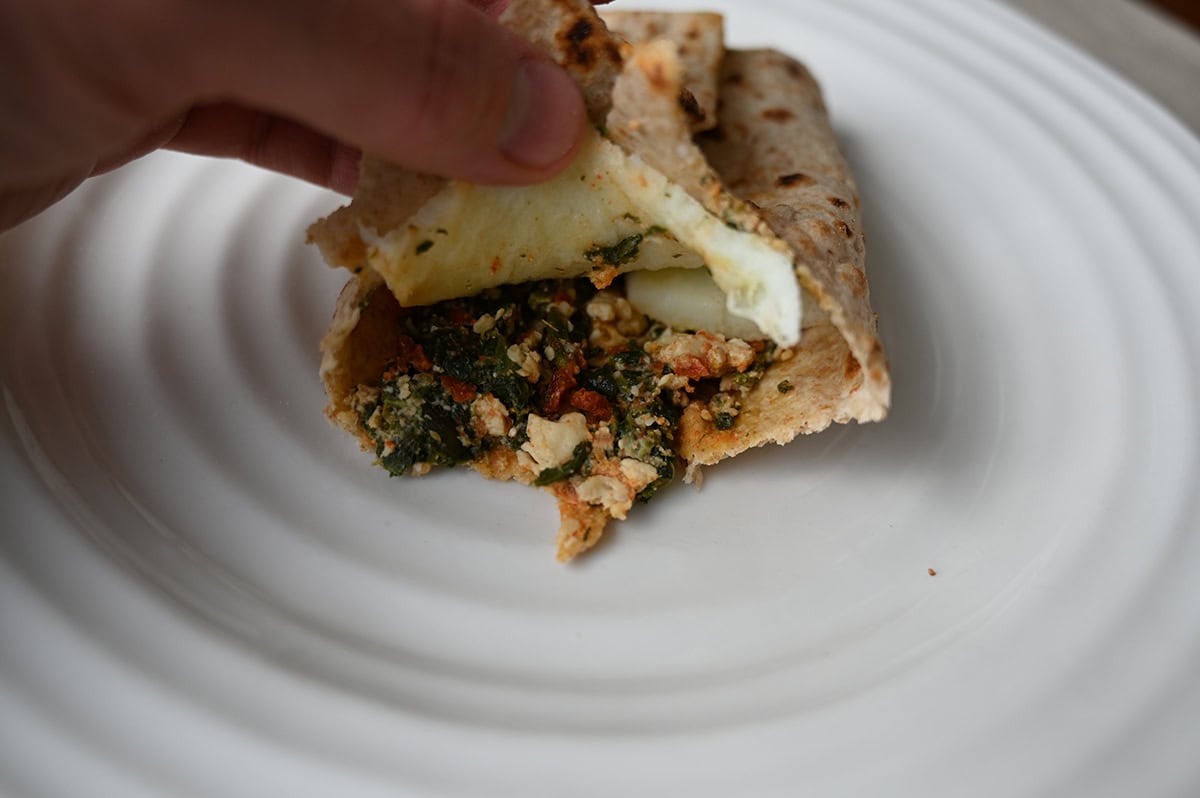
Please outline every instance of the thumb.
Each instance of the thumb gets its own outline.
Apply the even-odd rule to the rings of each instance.
[[[190,69],[192,94],[208,101],[230,101],[288,117],[358,148],[417,171],[490,183],[528,183],[549,177],[569,161],[579,143],[587,117],[579,92],[569,75],[487,14],[465,0],[261,0],[246,2],[221,1],[191,4],[201,18],[189,27],[190,46],[197,55]]]

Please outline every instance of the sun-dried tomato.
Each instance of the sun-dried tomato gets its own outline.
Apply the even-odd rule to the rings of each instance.
[[[458,379],[449,375],[441,375],[440,380],[441,384],[455,402],[464,402],[472,400],[476,397],[478,390],[474,384]]]
[[[568,406],[583,413],[591,424],[612,419],[613,409],[611,402],[602,394],[596,391],[584,388],[580,388],[571,393],[566,402]]]
[[[553,371],[544,390],[542,404],[544,410],[549,413],[558,413],[564,398],[576,385],[576,376],[580,370],[578,364],[569,361],[566,365]]]
[[[409,336],[402,334],[398,337],[397,346],[397,362],[404,367],[414,369],[420,372],[426,372],[432,369],[433,365],[426,355],[421,345],[417,343]]]
[[[700,358],[694,355],[684,354],[672,361],[671,365],[673,372],[689,379],[702,379],[711,376],[708,368],[705,362]]]

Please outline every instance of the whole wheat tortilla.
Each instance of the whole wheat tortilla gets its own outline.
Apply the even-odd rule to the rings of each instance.
[[[879,421],[885,416],[891,399],[889,369],[870,304],[865,267],[865,248],[857,188],[838,146],[817,82],[801,64],[777,51],[728,51],[722,70],[720,127],[700,139],[708,160],[735,194],[756,206],[769,225],[796,253],[797,278],[827,315],[828,321],[805,329],[801,343],[790,350],[790,358],[776,363],[744,402],[735,428],[722,432],[700,417],[699,407],[685,414],[680,452],[692,466],[708,465],[764,443],[787,443],[799,434],[819,431],[834,423]]]
[[[729,192],[692,139],[691,120],[681,99],[689,69],[673,43],[663,38],[630,46],[603,46],[603,24],[585,3],[588,14],[572,25],[566,17],[558,34],[543,30],[539,42],[560,48],[549,54],[566,65],[597,56],[579,54],[573,31],[587,31],[591,51],[625,58],[613,81],[609,62],[589,73],[592,87],[608,86],[604,104],[591,89],[584,92],[597,112],[607,107],[602,134],[590,130],[575,160],[557,176],[531,187],[479,186],[460,181],[424,181],[372,160],[365,165],[362,186],[349,207],[312,226],[310,235],[332,264],[379,272],[402,305],[424,305],[508,283],[588,275],[610,281],[618,272],[671,265],[708,268],[727,298],[729,312],[752,320],[780,344],[791,345],[798,340],[802,305],[793,274],[793,253],[752,207]],[[641,242],[627,262],[597,265],[593,255],[636,235]],[[396,211],[396,188],[411,184],[421,201],[403,200],[405,215]],[[715,75],[716,63],[706,50],[691,50],[707,59],[689,71]],[[517,1],[506,11],[523,20],[530,3]],[[566,0],[549,4],[561,10]]]
[[[693,121],[679,103],[681,73],[674,49],[656,41],[632,49],[612,39],[588,3],[569,0],[514,0],[505,17],[574,72],[584,91],[590,114],[603,119],[613,140],[631,150],[731,223],[784,242],[795,256],[796,279],[820,310],[806,317],[801,344],[781,354],[760,383],[745,397],[733,429],[717,431],[698,400],[684,412],[678,445],[690,471],[769,442],[782,443],[837,422],[882,420],[890,400],[890,377],[868,298],[858,192],[834,136],[817,84],[804,67],[787,56],[772,51],[726,52],[720,72],[718,126],[701,136],[699,148],[690,140]],[[332,324],[322,343],[322,378],[330,399],[327,414],[369,449],[374,448],[350,405],[358,385],[375,382],[396,348],[398,303],[364,261],[363,230],[384,232],[402,223],[445,183],[367,158],[355,203],[313,226],[309,233],[329,262],[356,272],[339,297]],[[562,519],[558,542],[559,559],[568,559],[595,544],[609,519],[603,510],[580,501],[567,482],[547,487],[558,499]],[[531,482],[536,475],[521,467],[511,453],[501,450],[471,465],[489,478]]]
[[[683,89],[679,97],[680,106],[687,113],[692,131],[712,129],[717,123],[718,82],[721,62],[725,51],[723,17],[715,13],[677,13],[654,11],[628,11],[604,7],[598,12],[610,31],[628,42],[636,44],[662,39],[672,42],[677,48],[683,68]]]
[[[623,43],[611,35],[588,0],[514,0],[501,16],[502,23],[534,44],[567,70],[581,88],[589,118],[597,125],[603,125],[611,108],[612,87],[623,65]],[[364,233],[383,235],[398,228],[447,183],[444,178],[413,172],[367,153],[360,164],[360,179],[352,202],[311,225],[308,232],[308,241],[317,245],[327,263],[359,273],[366,269],[367,249]]]

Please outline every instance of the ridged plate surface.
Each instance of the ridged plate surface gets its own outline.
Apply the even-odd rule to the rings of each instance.
[[[342,280],[302,244],[305,224],[339,204],[335,196],[239,165],[158,154],[85,186],[52,211],[0,239],[0,521],[0,791],[16,794],[155,796],[336,796],[1193,795],[1200,791],[1200,507],[1200,216],[1200,143],[1131,88],[1022,20],[985,2],[709,2],[727,13],[731,44],[778,46],[806,60],[820,79],[864,196],[872,293],[894,371],[894,410],[886,424],[842,428],[711,469],[701,491],[678,485],[622,525],[607,544],[569,568],[553,561],[554,506],[541,494],[455,472],[414,481],[391,480],[323,419],[316,347]]]

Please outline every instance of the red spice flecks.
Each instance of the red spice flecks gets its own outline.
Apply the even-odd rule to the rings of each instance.
[[[702,379],[711,376],[707,366],[705,362],[697,356],[685,354],[674,360],[671,364],[674,373],[685,377],[689,379]]]
[[[494,274],[498,273],[501,268],[501,261],[498,256],[493,258],[490,264],[490,271]]]
[[[398,338],[398,348],[397,359],[398,363],[422,372],[430,371],[433,365],[424,352],[422,346],[414,341],[411,337],[401,334]]]
[[[591,423],[609,420],[612,416],[613,410],[611,403],[605,396],[593,390],[581,388],[573,392],[567,399],[568,406],[583,413]]]
[[[463,381],[448,375],[441,375],[440,381],[443,388],[450,394],[452,399],[456,402],[465,402],[473,400],[479,391],[476,386],[468,382]]]

